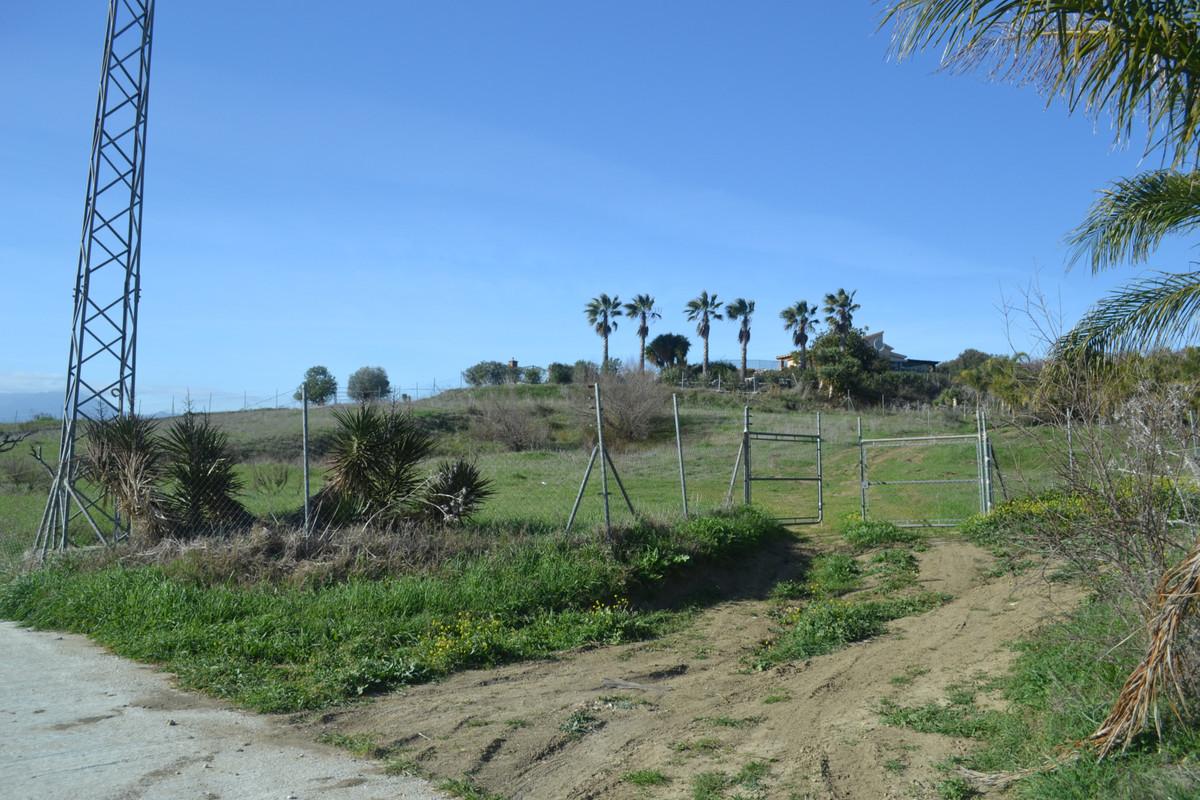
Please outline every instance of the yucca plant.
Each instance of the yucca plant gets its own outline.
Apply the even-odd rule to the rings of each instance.
[[[243,490],[243,482],[236,473],[234,459],[229,449],[227,434],[214,427],[207,415],[188,411],[175,421],[165,435],[162,446],[166,457],[167,507],[179,533],[189,535],[225,531],[244,526],[249,522],[249,514],[235,496]]]
[[[483,476],[476,464],[463,458],[442,461],[436,468],[427,483],[420,502],[420,507],[426,517],[441,523],[456,523],[465,520],[474,514],[485,501],[494,494],[491,480]]]
[[[322,505],[333,510],[335,515],[344,519],[359,519],[371,517],[386,524],[399,519],[421,483],[419,468],[421,462],[431,454],[433,438],[418,426],[411,416],[393,409],[384,410],[377,406],[363,405],[349,410],[335,410],[334,417],[337,425],[330,442],[330,466],[332,477],[322,498]]]
[[[165,474],[166,466],[162,444],[156,436],[156,426],[153,420],[132,414],[103,420],[84,420],[83,427],[85,445],[80,463],[80,477],[97,485],[105,501],[111,504],[114,511],[129,522],[132,536],[157,541],[171,528],[167,513],[166,501],[158,485]]]

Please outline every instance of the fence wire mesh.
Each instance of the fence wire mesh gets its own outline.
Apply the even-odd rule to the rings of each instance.
[[[583,386],[498,387],[446,392],[421,401],[389,399],[372,404],[383,411],[408,416],[433,444],[409,476],[413,490],[425,485],[445,462],[463,458],[490,482],[492,493],[472,515],[472,524],[488,527],[535,526],[562,530],[570,513],[596,440],[594,396]],[[301,408],[263,408],[193,414],[190,431],[181,432],[183,414],[149,419],[146,437],[159,442],[158,453],[115,481],[105,500],[126,519],[148,513],[136,503],[150,503],[166,535],[191,536],[267,525],[299,528],[304,525],[305,455]],[[743,399],[728,393],[673,389],[646,382],[615,383],[604,388],[606,447],[635,512],[631,515],[610,473],[609,506],[613,525],[625,525],[639,517],[671,523],[684,517],[680,475],[680,449],[690,514],[699,515],[743,502],[742,474],[733,475],[743,437]],[[45,503],[46,470],[29,457],[30,446],[56,453],[57,424],[47,421],[5,426],[28,437],[0,457],[0,538],[29,546]],[[835,524],[859,511],[857,413],[825,410],[821,425],[826,524]],[[871,516],[878,519],[929,520],[965,517],[977,508],[977,490],[965,484],[930,489],[912,485],[872,488]],[[910,443],[880,450],[871,461],[871,480],[941,478],[973,475],[973,443],[966,441],[958,454],[955,447],[932,448]],[[965,434],[974,432],[973,411],[958,408],[868,413],[866,427],[876,437]],[[343,419],[357,404],[310,406],[308,416],[309,493],[315,506],[334,475],[333,452]],[[815,443],[783,437],[753,440],[752,461],[754,477],[814,476],[817,472]],[[813,519],[819,506],[815,481],[754,481],[752,503],[782,520]],[[815,434],[815,414],[782,393],[751,398],[753,431],[806,435]],[[597,474],[585,485],[574,527],[591,528],[604,524],[602,482]],[[89,441],[81,442],[80,480],[98,482],[104,478],[88,460]],[[95,541],[83,520],[75,519],[70,530],[77,545]],[[679,442],[672,417],[672,391],[679,403]]]

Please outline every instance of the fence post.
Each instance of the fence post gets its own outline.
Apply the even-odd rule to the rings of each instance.
[[[865,521],[867,518],[867,481],[866,466],[865,447],[863,442],[861,416],[857,417],[857,432],[860,460],[860,499],[861,519]]]
[[[607,473],[608,460],[603,437],[603,417],[600,385],[598,381],[594,386],[597,428],[597,446],[599,450],[601,471],[601,480],[606,537],[611,540],[611,522]]]
[[[311,531],[310,508],[310,490],[308,416],[308,401],[306,385],[302,384],[301,392],[302,396],[302,441],[303,463],[304,501],[304,531],[307,536]]]
[[[986,409],[981,416],[984,481],[985,503],[985,513],[990,513],[994,503],[993,488],[991,476],[992,468],[992,455],[986,420]]]
[[[1068,406],[1066,420],[1066,431],[1068,455],[1068,467],[1069,473],[1073,478],[1075,471],[1075,462],[1073,448],[1072,421],[1073,413],[1073,409]]]
[[[823,522],[823,477],[822,454],[822,435],[821,414],[818,410],[816,413],[816,431],[817,435],[816,446],[816,463],[818,495],[817,502],[818,506],[817,523]]]
[[[748,506],[751,502],[751,467],[750,422],[750,410],[748,404],[744,408],[743,456],[743,463],[744,503]]]
[[[677,394],[673,393],[672,398],[678,462],[681,487],[681,491],[683,518],[688,520],[688,503],[685,472],[683,457],[681,434]]]

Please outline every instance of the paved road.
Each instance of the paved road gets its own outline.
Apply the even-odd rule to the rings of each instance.
[[[303,739],[279,719],[233,710],[213,700],[174,689],[166,675],[112,655],[82,637],[31,631],[0,621],[0,795],[7,800],[254,800],[442,800],[443,796],[419,779],[381,774],[378,765]]]

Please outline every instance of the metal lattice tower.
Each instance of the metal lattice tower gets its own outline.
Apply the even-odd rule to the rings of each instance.
[[[81,515],[100,542],[111,543],[124,536],[123,522],[77,482],[75,447],[79,420],[109,418],[134,412],[138,302],[140,295],[140,260],[144,166],[154,0],[110,0],[76,282],[59,459],[34,548],[44,551],[68,547],[70,523]]]

